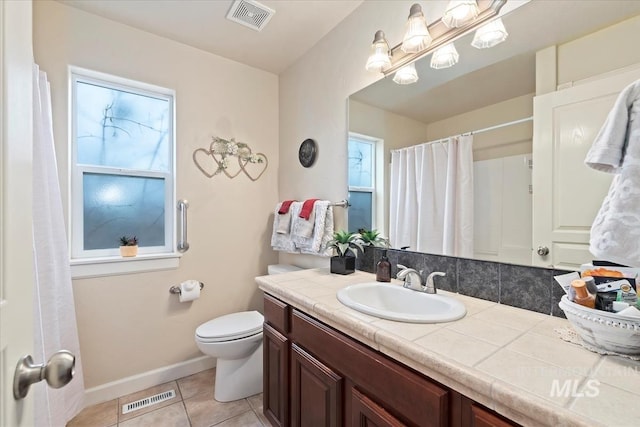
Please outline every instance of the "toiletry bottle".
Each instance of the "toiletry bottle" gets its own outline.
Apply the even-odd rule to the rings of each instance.
[[[376,266],[376,280],[380,282],[390,282],[391,276],[391,265],[387,257],[387,251],[383,249],[381,258],[378,262]]]
[[[576,296],[574,302],[583,306],[591,308],[595,308],[595,295],[593,295],[588,292],[586,284],[584,280],[577,279],[572,281],[571,284],[572,287],[575,291]]]

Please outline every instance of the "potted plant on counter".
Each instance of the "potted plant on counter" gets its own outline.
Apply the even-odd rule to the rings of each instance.
[[[120,253],[122,257],[136,257],[138,250],[138,240],[136,236],[129,236],[125,235],[120,238]]]
[[[369,230],[362,228],[358,230],[364,247],[363,256],[358,258],[356,265],[358,269],[369,272],[374,272],[375,268],[375,262],[374,248],[379,247],[385,249],[389,248],[390,244],[388,239],[381,236],[377,230]]]
[[[360,234],[362,242],[365,247],[380,247],[389,248],[389,240],[381,236],[377,230],[373,230],[359,229],[358,232]]]
[[[330,272],[344,275],[353,273],[355,270],[355,260],[358,254],[358,250],[363,251],[363,245],[361,240],[361,236],[357,233],[353,233],[344,231],[338,231],[333,234],[333,239],[327,243],[327,248],[332,248],[335,255],[331,257],[330,264]]]

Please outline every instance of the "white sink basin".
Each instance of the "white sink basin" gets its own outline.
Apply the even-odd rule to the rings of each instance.
[[[462,303],[455,299],[443,295],[433,294],[428,294],[404,288],[402,286],[376,282],[369,282],[349,286],[338,291],[337,297],[340,302],[348,307],[366,314],[385,319],[414,323],[437,323],[457,320],[465,316],[467,310]]]

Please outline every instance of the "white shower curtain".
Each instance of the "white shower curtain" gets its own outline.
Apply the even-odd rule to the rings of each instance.
[[[428,143],[392,151],[390,187],[390,230],[389,235],[392,246],[398,248],[407,246],[416,251],[454,256],[469,257],[473,256],[473,166],[472,147],[473,137],[469,135],[450,138],[443,142]]]
[[[76,356],[75,374],[73,380],[63,388],[53,390],[44,382],[33,386],[32,390],[35,394],[35,426],[63,426],[83,408],[84,386],[73,294],[61,197],[58,178],[53,136],[50,91],[46,73],[39,71],[38,65],[34,65],[33,77],[34,83],[33,99],[34,103],[33,174],[33,224],[35,267],[34,312],[34,362],[39,363],[46,362],[52,354],[62,349],[70,351]]]

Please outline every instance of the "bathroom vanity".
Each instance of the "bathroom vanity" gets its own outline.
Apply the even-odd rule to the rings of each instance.
[[[359,271],[349,276],[332,275],[324,268],[272,276],[257,277],[256,281],[264,292],[264,411],[268,419],[276,426],[345,425],[410,426],[615,425],[637,425],[640,414],[637,403],[640,398],[640,363],[591,353],[576,345],[564,342],[555,336],[554,328],[569,326],[566,320],[468,297],[442,292],[459,299],[467,306],[467,315],[459,321],[436,324],[412,324],[379,319],[347,308],[336,299],[336,291],[349,285],[373,280],[373,275]],[[610,414],[608,410],[614,403],[630,409],[622,414]]]

